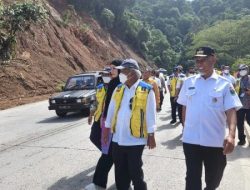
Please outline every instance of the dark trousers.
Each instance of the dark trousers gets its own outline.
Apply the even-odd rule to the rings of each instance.
[[[201,190],[202,188],[202,184],[201,180],[202,174],[202,165],[204,164],[205,172],[205,176],[206,188],[203,190],[215,190],[219,185],[222,178],[223,174],[226,164],[226,157],[223,153],[223,149],[222,148],[210,147],[206,147],[202,146],[183,143],[183,147],[186,160],[186,166],[187,170],[186,175],[186,190]]]
[[[160,109],[162,106],[164,98],[164,94],[162,89],[160,92]]]
[[[250,124],[250,109],[241,109],[237,111],[237,123],[238,135],[238,139],[241,141],[245,141],[246,135],[245,137],[244,130],[244,124],[245,118],[249,126]]]
[[[132,180],[134,186],[134,190],[147,190],[147,186],[144,180],[144,176],[142,168],[143,163],[142,160],[142,155],[144,147],[144,145],[128,146],[121,146],[116,143],[112,143],[114,166],[115,164],[115,179],[117,190],[127,190],[129,189],[131,180]]]
[[[104,188],[106,188],[107,184],[108,176],[108,174],[113,164],[112,151],[112,145],[110,145],[108,154],[102,154],[98,161],[94,175],[93,180],[93,182],[94,184]]]
[[[176,121],[176,109],[178,112],[178,116],[181,123],[182,123],[182,105],[178,104],[177,101],[173,100],[175,99],[174,97],[170,97],[171,108],[171,112],[172,120]]]

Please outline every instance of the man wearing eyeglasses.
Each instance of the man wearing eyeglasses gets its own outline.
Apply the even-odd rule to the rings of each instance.
[[[107,128],[111,128],[113,133],[112,144],[113,152],[112,152],[115,169],[115,177],[116,185],[118,190],[127,190],[130,185],[130,181],[132,180],[135,190],[146,190],[147,186],[144,177],[142,167],[142,155],[145,145],[148,145],[149,149],[153,149],[156,145],[154,136],[154,132],[156,125],[156,104],[154,91],[152,90],[152,86],[140,80],[141,75],[138,64],[134,59],[125,59],[121,65],[115,68],[122,70],[119,77],[122,84],[117,87],[114,92],[109,106],[105,126]],[[104,137],[104,141],[109,139]]]
[[[186,166],[187,170],[186,175],[186,190],[202,190],[202,184],[201,180],[203,163],[205,170],[205,179],[206,185],[205,190],[215,190],[219,185],[223,175],[224,169],[226,165],[226,155],[233,151],[235,144],[236,112],[242,105],[231,83],[223,77],[217,74],[214,70],[214,66],[217,60],[214,49],[208,47],[201,47],[197,49],[194,57],[199,74],[191,77],[185,80],[180,92],[178,100],[178,103],[183,105],[183,119],[184,123],[183,140],[183,147],[186,160]],[[226,136],[226,125],[229,128],[229,132]]]

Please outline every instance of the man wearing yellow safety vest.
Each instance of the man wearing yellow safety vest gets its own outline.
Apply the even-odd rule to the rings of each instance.
[[[108,134],[109,142],[104,145],[102,141],[103,132],[104,126],[104,122],[107,115],[107,112],[113,91],[114,91],[118,84],[120,84],[119,75],[118,77],[119,71],[114,67],[121,65],[122,60],[116,59],[111,62],[105,70],[102,75],[103,83],[98,85],[96,95],[96,104],[95,109],[92,110],[92,113],[89,117],[89,124],[93,123],[92,122],[92,114],[94,116],[94,123],[91,129],[91,133],[90,138],[93,143],[102,151],[102,153],[97,163],[93,178],[93,182],[88,185],[84,188],[85,190],[102,189],[106,189],[108,177],[109,172],[113,164],[112,151],[112,147],[110,144],[111,138],[111,134]]]
[[[124,190],[129,188],[131,179],[135,190],[146,190],[147,186],[144,177],[142,167],[142,155],[145,145],[148,145],[149,149],[153,149],[156,145],[154,135],[156,124],[156,104],[154,91],[152,90],[152,86],[140,80],[141,72],[140,74],[138,63],[132,59],[125,59],[120,67],[116,67],[117,69],[121,69],[121,73],[119,74],[120,80],[122,84],[117,87],[114,92],[108,109],[108,113],[105,124],[105,128],[111,128],[113,133],[112,144],[113,153],[112,152],[115,169],[115,176],[116,186],[118,190]],[[104,141],[108,141],[108,136],[104,136]]]
[[[151,85],[153,89],[155,94],[156,106],[157,110],[161,109],[160,108],[160,94],[159,89],[157,83],[151,76],[152,69],[148,68],[143,72],[142,76],[142,80],[147,83]]]
[[[178,84],[180,79],[181,81],[179,74],[180,76],[179,68],[177,67],[176,66],[173,70],[173,74],[169,76],[169,81],[168,79],[167,84],[170,94],[171,111],[172,121],[171,119],[170,124],[172,124],[176,123],[176,110],[178,110],[178,116],[180,120],[180,122],[182,122],[181,115],[182,117],[181,105],[178,104],[176,100],[177,100],[178,93],[177,86],[177,82]]]

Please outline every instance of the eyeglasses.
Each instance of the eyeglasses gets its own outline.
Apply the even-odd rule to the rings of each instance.
[[[132,109],[133,98],[131,98],[129,102],[129,107],[131,111]]]
[[[242,71],[247,69],[245,68],[241,69],[238,69],[238,71]]]

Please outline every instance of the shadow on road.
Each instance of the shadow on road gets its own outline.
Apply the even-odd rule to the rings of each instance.
[[[48,190],[81,190],[87,185],[92,182],[93,175],[92,174],[94,172],[95,168],[95,166],[92,167],[70,178],[64,177],[57,181],[57,182],[47,189]],[[91,173],[91,176],[90,174]]]
[[[180,140],[182,135],[181,133],[180,135],[179,135],[173,139],[169,140],[165,142],[161,143],[162,145],[166,146],[167,149],[172,149],[170,150],[175,149],[176,149],[177,146],[182,146],[182,141]]]
[[[157,127],[156,131],[161,131],[166,129],[167,130],[176,128],[180,123],[178,122],[173,125],[171,124],[165,124]]]
[[[86,186],[91,183],[92,183],[93,175],[94,172],[96,167],[94,166],[90,168],[70,178],[64,177],[57,181],[57,182],[47,189],[48,190],[83,190],[85,186]],[[116,190],[116,185],[114,184],[107,188],[107,190]]]
[[[82,115],[84,114],[80,113],[70,113],[68,114],[64,117],[61,118],[57,116],[52,117],[48,118],[45,119],[37,122],[38,123],[63,123],[68,122],[77,121],[81,119],[85,118],[87,117]]]
[[[243,158],[250,158],[250,148],[249,146],[245,146],[241,147],[242,146],[236,146],[233,152],[227,156],[227,160],[230,161],[232,161]]]
[[[160,117],[158,118],[162,121],[166,121],[171,119],[171,115],[164,117]]]

